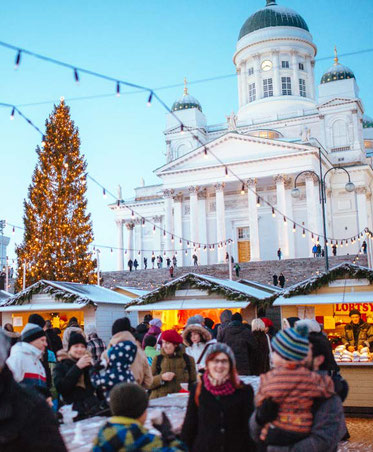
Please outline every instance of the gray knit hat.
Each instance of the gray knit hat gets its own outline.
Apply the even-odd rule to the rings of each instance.
[[[45,331],[39,326],[35,324],[31,323],[27,323],[21,333],[21,341],[29,343],[41,337],[45,336]]]
[[[209,359],[209,356],[216,353],[222,353],[226,354],[231,362],[231,366],[235,366],[236,362],[234,354],[231,348],[227,345],[226,344],[217,342],[211,345],[207,348],[206,357],[206,363]]]

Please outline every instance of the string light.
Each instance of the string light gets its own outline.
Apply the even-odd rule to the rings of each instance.
[[[16,56],[15,63],[15,70],[18,69],[19,65],[20,65],[21,57],[21,50],[19,50]]]
[[[204,158],[207,159],[208,157],[207,149],[208,148],[204,147]]]
[[[120,84],[121,83],[117,82],[116,87],[116,96],[119,97],[120,97]]]
[[[283,218],[284,224],[286,227],[287,223],[287,220],[285,216]]]
[[[79,75],[77,69],[74,69],[74,78],[76,83],[79,84]]]
[[[241,195],[244,195],[245,193],[245,186],[243,182],[241,189]]]
[[[183,134],[184,134],[184,125],[185,124],[181,123],[180,128],[180,133]]]
[[[156,230],[155,224],[153,227],[153,234],[155,234]]]
[[[293,223],[293,227],[292,230],[294,234],[296,231],[296,225],[297,224]]]
[[[145,218],[142,218],[142,226],[144,229],[145,225]]]
[[[304,238],[306,234],[305,235],[305,230],[303,227],[302,236]]]
[[[261,204],[260,203],[260,198],[258,195],[257,200],[256,206],[259,208]]]
[[[151,91],[148,98],[147,105],[149,108],[151,105],[153,94],[153,92]]]
[[[15,108],[13,107],[11,112],[10,119],[10,120],[14,120],[15,112]]]
[[[225,177],[228,177],[229,176],[228,171],[228,169],[225,165]]]
[[[103,190],[103,198],[107,198],[106,191],[104,187]]]
[[[272,206],[272,217],[275,218],[276,216],[276,214],[274,209]]]

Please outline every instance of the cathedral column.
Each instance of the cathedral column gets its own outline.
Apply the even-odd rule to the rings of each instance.
[[[224,183],[217,183],[214,185],[216,193],[216,217],[217,239],[218,243],[226,241],[225,217],[224,191]],[[218,263],[222,263],[225,262],[225,250],[224,246],[222,247],[218,247]]]
[[[312,98],[310,99],[315,99],[315,91],[313,73],[313,67],[310,55],[306,55],[305,58],[305,66],[307,74],[307,79],[308,83],[306,83],[306,93],[307,97]]]
[[[273,70],[273,94],[275,97],[281,95],[281,85],[280,72],[280,68],[279,51],[277,50],[272,50]]]
[[[292,95],[299,96],[299,70],[297,58],[297,54],[295,51],[291,51],[291,57],[292,73],[293,73],[292,78],[293,80],[292,85]]]
[[[242,63],[241,69],[242,87],[242,95],[243,105],[246,105],[248,102],[248,75],[247,62],[243,63]]]
[[[361,232],[364,228],[369,227],[368,222],[367,199],[367,192],[368,194],[366,187],[362,186],[358,186],[355,190],[356,194],[357,206],[357,217],[358,231],[356,232]]]
[[[201,265],[208,265],[209,253],[207,248],[208,247],[204,248],[205,244],[207,244],[208,240],[207,235],[207,210],[206,205],[207,199],[206,190],[205,190],[198,193],[198,197],[199,229],[199,240],[201,244],[200,253],[200,257],[199,257]]]
[[[294,219],[293,204],[293,198],[291,195],[291,191],[294,185],[293,180],[289,177],[285,182],[285,200],[286,198],[285,207],[285,215],[289,218]],[[291,222],[287,221],[287,225],[285,227],[288,238],[289,246],[289,258],[295,258],[295,235],[292,231],[292,226]]]
[[[133,260],[136,259],[139,265],[139,269],[143,268],[143,250],[142,252],[143,246],[143,228],[142,219],[138,217],[135,221],[135,247],[134,245],[135,250],[132,254],[133,256]]]
[[[286,214],[286,205],[285,182],[285,177],[282,175],[277,175],[273,177],[276,184],[277,208],[282,214],[276,212],[277,220],[277,224],[278,238],[279,248],[281,249],[283,258],[289,258],[289,248],[288,225],[284,221],[283,215]]]
[[[199,243],[199,226],[198,203],[198,194],[199,186],[190,186],[188,189],[190,196],[190,232],[191,234],[190,239],[192,243],[193,247],[193,253],[194,251],[194,246],[196,249],[196,253],[199,259],[198,241]]]
[[[133,222],[128,222],[130,223],[126,223],[127,233],[128,239],[127,243],[128,259],[130,259],[130,257],[133,261],[133,257],[134,239],[134,226],[135,226]]]
[[[173,235],[172,218],[172,197],[175,191],[171,189],[167,189],[163,191],[165,203],[165,232],[166,230],[165,239],[165,247],[164,249],[166,253],[166,257],[172,258],[173,252],[172,233]]]
[[[174,218],[175,246],[174,244],[175,251],[175,255],[177,259],[177,266],[182,267],[184,264],[184,254],[182,250],[184,245],[183,241],[180,242],[180,237],[183,237],[183,196],[181,194],[174,196]],[[177,256],[176,254],[177,251]]]
[[[260,243],[259,236],[258,217],[257,196],[255,192],[256,190],[256,179],[251,178],[247,180],[248,190],[248,214],[249,218],[250,238],[250,260],[255,261],[260,260]]]
[[[321,208],[319,200],[319,186],[314,184],[318,181],[315,175],[310,174],[305,177],[306,189],[306,195],[307,217],[307,227],[315,234],[314,239],[316,241],[321,232],[320,228],[321,222],[320,212]],[[315,243],[312,239],[311,233],[307,233],[308,241],[308,253],[309,257],[313,256],[312,252],[312,248]],[[320,237],[320,244],[324,242]]]
[[[253,54],[254,62],[254,72],[255,78],[256,98],[257,100],[262,98],[263,96],[262,81],[260,65],[260,56],[259,54],[255,54],[254,56]]]
[[[117,245],[118,249],[117,252],[117,270],[119,271],[123,271],[124,269],[124,260],[123,239],[123,221],[122,219],[118,219],[116,220],[117,228]]]

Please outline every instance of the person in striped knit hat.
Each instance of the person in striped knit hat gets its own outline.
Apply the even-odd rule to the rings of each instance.
[[[307,364],[311,351],[308,336],[308,329],[306,325],[295,325],[295,327],[279,331],[272,341],[274,369],[260,376],[260,384],[256,399],[257,408],[270,400],[278,404],[278,415],[271,423],[267,423],[263,426],[260,437],[262,450],[266,450],[266,445],[283,446],[295,443],[308,436],[311,430],[313,420],[312,409],[315,399],[330,398],[334,393],[334,384],[330,377],[320,375],[308,369]]]

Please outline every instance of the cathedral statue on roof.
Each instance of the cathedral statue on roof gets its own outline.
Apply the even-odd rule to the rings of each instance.
[[[372,166],[373,136],[373,120],[366,116],[355,75],[338,57],[336,49],[333,65],[324,72],[319,83],[315,81],[314,70],[317,47],[305,19],[297,12],[273,0],[267,0],[259,11],[254,12],[245,20],[239,32],[233,59],[237,74],[238,110],[229,114],[221,124],[209,125],[200,102],[192,96],[185,80],[183,95],[172,104],[172,113],[167,115],[165,131],[165,159],[160,152],[160,167],[154,171],[159,178],[159,185],[142,185],[135,189],[135,197],[127,202],[108,206],[115,211],[118,233],[118,271],[128,268],[124,258],[135,257],[142,265],[144,257],[161,256],[177,259],[177,266],[193,265],[193,254],[201,265],[225,262],[229,247],[236,262],[275,259],[280,247],[283,259],[311,256],[314,244],[323,233],[318,182],[307,171],[318,172],[321,166],[324,173],[334,165],[347,167],[356,192],[345,191],[346,173],[342,171],[329,171],[326,181],[326,211],[327,235],[329,239],[344,239],[355,236],[366,227],[372,228],[373,209],[372,204],[373,175]],[[296,181],[300,192],[296,199],[291,196],[295,177],[302,171],[307,172]],[[358,241],[338,250],[352,254],[358,252]],[[273,215],[272,206],[283,215]],[[303,235],[302,228],[313,231]],[[291,225],[283,217],[294,220]]]

